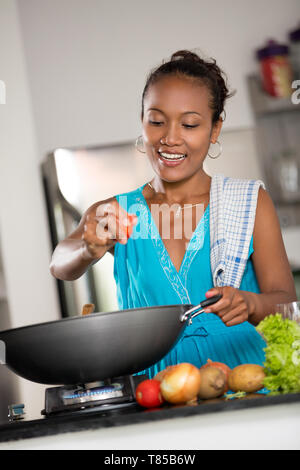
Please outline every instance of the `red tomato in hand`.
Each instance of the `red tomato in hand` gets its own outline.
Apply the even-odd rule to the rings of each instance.
[[[134,225],[136,224],[134,224],[136,217],[136,215],[132,214],[128,214],[127,218],[128,220],[128,224],[129,225],[125,226],[127,239],[129,239],[132,233]]]
[[[136,391],[136,399],[139,404],[144,407],[149,408],[158,407],[163,403],[163,399],[160,390],[160,382],[155,379],[147,379],[142,382],[137,386]]]

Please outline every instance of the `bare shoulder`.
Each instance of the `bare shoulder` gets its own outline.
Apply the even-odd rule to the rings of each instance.
[[[260,187],[258,192],[257,207],[257,215],[265,215],[273,213],[276,213],[275,207],[271,197],[270,196],[268,192],[268,191],[261,187]]]
[[[279,221],[275,207],[273,202],[268,192],[264,189],[260,187],[258,195],[255,221],[254,230],[254,242],[257,236],[270,234],[272,233],[275,235],[274,231],[281,236],[281,231]]]

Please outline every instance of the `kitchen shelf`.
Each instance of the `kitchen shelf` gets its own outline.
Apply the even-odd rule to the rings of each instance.
[[[277,210],[281,226],[283,228],[300,226],[300,209],[299,190],[292,194],[287,194],[287,190],[282,186],[282,165],[287,155],[291,155],[298,160],[300,169],[300,104],[293,104],[292,97],[286,98],[278,98],[270,96],[264,91],[260,77],[257,75],[249,75],[247,81],[249,95],[255,119],[255,130],[258,159],[261,168],[262,178],[265,183]]]
[[[252,104],[253,110],[256,115],[262,115],[272,113],[276,113],[290,111],[300,111],[300,104],[293,104],[291,97],[285,98],[279,98],[273,97],[269,95],[263,90],[260,78],[255,75],[251,75],[247,77],[248,83],[248,87]]]

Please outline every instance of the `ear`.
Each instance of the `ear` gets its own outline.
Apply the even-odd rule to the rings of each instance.
[[[219,119],[213,126],[211,133],[211,139],[210,137],[211,143],[215,144],[218,139],[220,133],[222,128],[223,122],[223,121],[220,117]]]

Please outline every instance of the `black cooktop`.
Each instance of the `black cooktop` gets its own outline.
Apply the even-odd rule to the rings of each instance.
[[[203,414],[266,406],[280,404],[286,404],[300,401],[300,393],[273,396],[260,394],[250,394],[242,398],[229,399],[221,398],[210,400],[202,400],[195,404],[187,405],[173,406],[165,404],[162,407],[153,409],[145,409],[139,406],[136,402],[132,402],[127,406],[119,406],[115,408],[101,408],[92,407],[82,412],[73,411],[54,414],[50,416],[41,416],[36,419],[29,419],[25,418],[20,420],[9,422],[10,421],[0,423],[0,442],[52,435],[68,432],[74,432],[84,430],[89,430],[107,427],[119,426],[159,420],[184,417]]]

